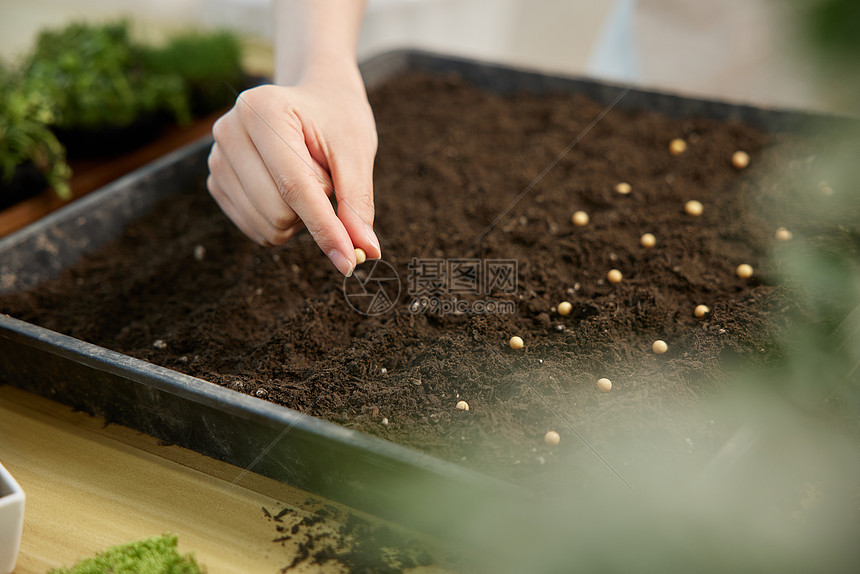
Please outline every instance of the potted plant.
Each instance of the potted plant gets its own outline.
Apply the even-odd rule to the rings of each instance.
[[[189,90],[191,111],[196,116],[206,115],[229,105],[236,99],[234,91],[240,91],[249,86],[249,81],[242,68],[241,57],[242,50],[238,37],[232,32],[224,30],[205,32],[192,30],[180,34],[172,38],[164,47],[147,49],[145,55],[146,68],[156,74],[178,74],[187,84]]]
[[[56,105],[56,113],[52,126],[59,139],[65,144],[70,155],[110,155],[125,152],[157,136],[165,116],[171,116],[181,123],[190,121],[186,84],[178,73],[148,71],[144,64],[145,49],[131,40],[127,21],[100,25],[73,24],[58,30],[45,30],[40,33],[34,50],[26,62],[23,72],[29,90],[42,94]]]
[[[46,94],[28,89],[16,74],[0,66],[0,208],[5,208],[42,191],[48,186],[52,187],[60,198],[67,199],[71,196],[68,182],[71,171],[65,159],[65,150],[49,127],[54,120],[55,110],[50,98]]]

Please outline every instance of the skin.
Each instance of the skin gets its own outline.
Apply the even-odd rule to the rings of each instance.
[[[242,91],[233,108],[216,122],[213,128],[215,142],[210,153],[207,188],[226,215],[251,239],[264,246],[281,245],[305,227],[342,275],[350,276],[356,264],[355,248],[363,249],[370,260],[382,257],[379,242],[373,230],[374,212],[372,172],[377,146],[375,123],[356,61],[356,46],[365,3],[353,0],[275,0],[277,83]]]

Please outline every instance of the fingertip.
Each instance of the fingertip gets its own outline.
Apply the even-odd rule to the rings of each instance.
[[[369,224],[365,224],[365,231],[366,241],[370,244],[370,249],[366,248],[363,250],[366,252],[369,259],[382,259],[381,247],[377,235]]]
[[[347,277],[351,276],[355,267],[354,254],[346,254],[335,248],[328,253],[329,258],[341,274]]]

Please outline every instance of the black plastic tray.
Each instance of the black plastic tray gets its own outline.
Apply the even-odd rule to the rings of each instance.
[[[397,445],[161,367],[5,316],[0,314],[0,383],[14,385],[182,446],[386,518],[436,532],[444,531],[453,511],[463,515],[475,499],[472,494],[505,485],[474,472]],[[33,286],[73,264],[79,257],[116,238],[129,221],[141,215],[160,198],[183,189],[203,176],[211,140],[206,138],[158,160],[51,215],[0,242],[0,293]],[[456,73],[477,86],[496,92],[578,92],[609,105],[624,92],[625,87],[588,80],[565,78],[413,51],[399,51],[380,55],[361,66],[366,81],[371,87],[402,71],[418,70],[436,74]],[[843,119],[797,112],[769,110],[631,89],[617,103],[618,107],[654,110],[676,117],[695,116],[746,122],[770,131],[796,131],[810,124],[837,125]]]

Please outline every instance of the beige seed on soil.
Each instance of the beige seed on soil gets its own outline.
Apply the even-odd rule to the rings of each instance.
[[[459,410],[465,411],[469,411],[469,405],[466,401],[462,400],[461,400],[456,403],[456,408]]]
[[[512,336],[509,341],[509,345],[511,349],[516,350],[522,349],[524,345],[523,339],[518,336]]]
[[[669,150],[671,154],[676,156],[682,154],[686,151],[687,147],[687,143],[683,139],[677,138],[671,141],[669,145]]]
[[[616,284],[621,282],[623,278],[622,273],[617,269],[611,269],[607,274],[607,278],[610,283]]]
[[[559,444],[560,440],[560,436],[558,432],[550,430],[546,433],[544,437],[545,443],[552,446]]]
[[[356,263],[359,265],[363,263],[367,260],[366,254],[364,250],[360,248],[356,248],[355,251]]]
[[[705,305],[697,305],[694,310],[694,316],[698,318],[702,318],[707,315],[710,311],[709,307]]]
[[[632,187],[629,183],[625,182],[621,182],[616,185],[615,189],[616,189],[617,193],[625,195],[630,193],[632,191]]]
[[[784,227],[779,227],[775,232],[775,239],[779,241],[790,241],[793,237],[792,233]]]
[[[571,219],[572,223],[577,226],[584,226],[588,224],[590,219],[588,214],[583,211],[578,211],[573,214]]]
[[[646,248],[650,248],[656,246],[656,237],[650,233],[646,233],[641,236],[640,241],[641,246]]]
[[[559,315],[564,316],[569,315],[572,310],[572,304],[566,301],[562,301],[564,302],[559,303],[557,307],[557,311]]]
[[[193,253],[195,260],[199,261],[203,261],[206,256],[206,248],[202,245],[199,244],[194,247]]]
[[[742,279],[748,279],[752,277],[754,273],[753,267],[748,264],[742,264],[737,267],[736,272],[737,276]]]
[[[746,152],[742,151],[737,151],[732,155],[731,162],[736,169],[741,170],[745,168],[749,165],[750,160],[750,156]]]
[[[668,351],[668,346],[665,341],[661,340],[655,340],[652,345],[652,351],[656,354],[663,354]]]
[[[697,217],[703,213],[703,207],[702,203],[696,200],[689,200],[685,205],[685,212],[689,215]]]
[[[606,378],[600,378],[597,382],[597,387],[600,392],[608,392],[612,389],[612,384],[610,380]]]

